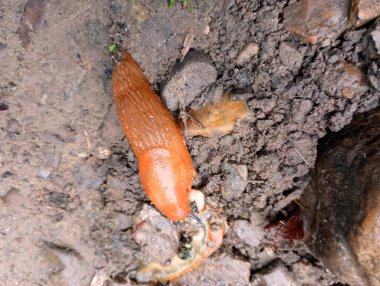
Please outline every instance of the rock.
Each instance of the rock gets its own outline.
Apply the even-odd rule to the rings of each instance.
[[[370,285],[376,286],[380,285],[380,209],[380,184],[378,184],[376,189],[369,190],[367,200],[367,207],[365,207],[366,215],[359,227],[359,231],[355,237],[351,237],[350,240],[355,255],[369,277]],[[378,156],[378,163],[380,159],[380,156]]]
[[[239,198],[246,188],[248,175],[248,169],[246,165],[239,165],[227,163],[223,164],[221,169],[224,174],[224,180],[223,184],[221,188],[222,195],[225,200],[230,201],[234,199]]]
[[[234,222],[233,227],[232,225],[233,230],[239,238],[247,244],[252,247],[256,247],[260,244],[262,239],[264,238],[265,234],[263,227],[256,225],[245,220],[239,220]]]
[[[315,44],[326,40],[331,41],[336,39],[348,26],[348,13],[350,6],[350,0],[302,0],[290,5],[284,9],[284,22],[286,30],[299,36],[309,43]]]
[[[20,123],[14,118],[10,119],[9,119],[7,123],[7,127],[6,130],[8,134],[8,136],[12,137],[16,136],[20,134],[22,128],[21,127]]]
[[[248,262],[241,261],[228,256],[221,256],[223,257],[214,258],[204,265],[204,273],[210,280],[219,282],[218,285],[248,285],[249,283],[250,270],[251,264]]]
[[[252,79],[252,74],[250,70],[246,68],[241,68],[243,69],[235,69],[236,73],[234,73],[234,78],[236,81],[236,87],[243,90],[248,88],[251,84],[252,82],[251,77]]]
[[[190,51],[184,60],[184,61],[174,68],[175,72],[168,82],[163,87],[161,96],[168,109],[174,112],[179,109],[179,104],[182,100],[187,107],[195,98],[199,96],[204,88],[215,82],[217,75],[217,71],[206,54],[199,51]]]
[[[47,180],[51,176],[52,170],[49,168],[43,167],[39,169],[37,175],[39,178]]]
[[[189,115],[186,122],[186,128],[185,133],[189,136],[202,136],[209,137],[226,135],[232,131],[236,122],[247,117],[249,114],[249,109],[245,100],[236,100],[238,101],[231,100],[230,96],[226,94],[222,97],[220,101],[214,104],[207,105],[197,110],[191,109],[188,113]],[[183,130],[185,127],[182,121],[178,124]]]
[[[111,155],[111,149],[109,147],[105,146],[95,146],[91,154],[95,157],[99,159],[105,160],[106,159]]]
[[[66,208],[68,204],[69,196],[68,194],[62,192],[54,191],[49,194],[49,202],[52,204],[61,208]]]
[[[0,111],[4,111],[9,109],[9,105],[5,103],[1,102],[0,103]]]
[[[204,36],[205,34],[207,36],[209,34],[210,30],[210,26],[208,23],[204,28],[202,32]]]
[[[373,110],[355,117],[351,123],[340,131],[329,135],[320,142],[316,166],[311,176],[311,180],[300,200],[302,206],[306,206],[302,210],[305,232],[304,241],[313,254],[319,259],[344,282],[353,285],[379,285],[380,277],[380,174],[380,106]]]
[[[371,32],[372,39],[375,44],[376,50],[377,50],[377,54],[380,55],[380,29],[378,29],[376,30]]]
[[[279,53],[280,59],[282,64],[286,66],[290,71],[297,72],[301,67],[305,51],[300,52],[294,44],[287,42],[281,42],[279,48]]]
[[[245,285],[249,284],[250,270],[250,263],[235,259],[228,256],[224,256],[217,258],[211,259],[210,262],[204,265],[204,271],[208,278],[213,281],[221,281],[220,285]]]
[[[367,53],[372,54],[371,57],[372,58],[379,58],[380,56],[380,19],[378,19],[371,27],[368,32],[369,36],[368,38],[370,39],[369,41],[367,40],[369,47],[368,46],[369,51],[366,51],[366,57],[368,57]]]
[[[274,261],[277,257],[272,247],[268,246],[264,247],[263,247],[260,252],[256,253],[254,257],[253,256],[254,261],[252,264],[251,268],[253,271],[261,269],[265,266]]]
[[[86,163],[79,163],[74,172],[74,176],[79,184],[85,187],[90,189],[99,187],[105,180],[106,178],[107,166],[105,165],[99,167],[99,168],[96,166],[92,166]]]
[[[41,255],[44,262],[49,265],[50,273],[48,277],[47,285],[60,285],[64,286],[75,285],[88,285],[93,275],[93,268],[81,257],[79,253],[72,249],[66,248],[68,247],[57,246],[53,244],[47,243],[45,244],[49,246],[44,246],[41,250]]]
[[[255,43],[250,43],[246,45],[237,57],[236,61],[237,65],[241,65],[249,61],[250,61],[251,58],[259,52],[259,45]]]
[[[207,286],[224,285],[228,286],[237,285],[250,285],[250,263],[246,262],[227,256],[224,256],[216,258],[212,258],[204,262],[204,266],[198,270],[194,271],[172,282],[171,285],[176,286],[191,286],[195,285],[200,286]]]
[[[373,88],[380,92],[380,65],[375,62],[372,62],[369,67],[368,69],[367,76],[369,82]]]
[[[268,273],[260,277],[265,283],[265,285],[276,286],[296,286],[297,284],[286,268],[281,264],[278,264],[275,268]]]
[[[285,29],[303,38],[304,40],[313,44],[334,40],[349,27],[358,27],[380,15],[380,0],[356,0],[352,1],[346,0],[301,0],[284,8]]]
[[[134,223],[133,217],[126,214],[124,213],[119,212],[115,213],[113,218],[112,220],[113,226],[114,224],[117,229],[124,231],[132,227]]]
[[[305,122],[306,116],[312,109],[314,105],[312,101],[308,99],[303,99],[305,100],[294,100],[292,108],[293,112],[293,120],[294,122],[303,124]]]
[[[137,216],[134,222],[135,227],[134,240],[142,247],[139,259],[142,261],[156,261],[163,263],[177,252],[178,239],[176,235],[177,233],[171,222],[162,215],[152,206],[145,204]]]
[[[351,12],[352,10],[356,16],[356,20],[354,24],[356,27],[360,26],[369,21],[375,18],[380,15],[380,1],[378,0],[354,0],[352,4]]]
[[[367,87],[364,80],[364,74],[360,68],[348,62],[340,62],[330,66],[326,71],[323,76],[321,83],[323,89],[328,92],[332,95],[340,95],[345,97],[351,99],[355,96],[361,96],[367,91]]]
[[[6,56],[7,52],[6,47],[7,49],[7,44],[0,42],[0,59]]]

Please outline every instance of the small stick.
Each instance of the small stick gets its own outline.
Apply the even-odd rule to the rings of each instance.
[[[308,167],[311,168],[311,166],[305,158],[295,146],[294,147],[294,148],[298,154]]]
[[[189,51],[194,40],[195,36],[194,30],[191,26],[191,28],[189,28],[184,40],[183,47],[181,51],[182,56],[180,60],[180,62],[182,62]]]

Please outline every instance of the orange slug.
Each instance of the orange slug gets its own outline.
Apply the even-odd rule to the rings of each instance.
[[[152,202],[165,216],[174,221],[179,221],[185,219],[190,211],[189,197],[192,181],[196,175],[190,155],[186,147],[183,135],[171,115],[158,96],[151,88],[142,70],[129,53],[125,52],[123,61],[117,64],[113,73],[113,89],[117,111],[124,132],[137,158],[142,185],[148,197]]]

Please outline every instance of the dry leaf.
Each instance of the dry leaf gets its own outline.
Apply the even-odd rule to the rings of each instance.
[[[232,131],[235,123],[239,120],[243,119],[249,115],[250,111],[245,100],[232,101],[229,95],[225,94],[220,101],[215,104],[206,106],[197,110],[190,110],[188,114],[189,115],[186,122],[186,134],[190,136],[202,136],[209,137],[225,135]],[[181,128],[184,128],[184,124],[180,122]]]

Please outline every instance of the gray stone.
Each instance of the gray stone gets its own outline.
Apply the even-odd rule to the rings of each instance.
[[[252,247],[257,247],[260,243],[261,241],[264,237],[265,233],[262,227],[259,226],[249,222],[250,221],[243,220],[239,220],[234,222],[233,226],[233,230],[239,238]]]
[[[140,227],[137,227],[133,237],[136,242],[142,247],[141,252],[138,254],[141,261],[156,261],[163,263],[166,261],[176,253],[178,242],[177,233],[169,220],[159,213],[159,211],[152,206],[145,204],[137,215],[134,221],[134,225]]]
[[[261,249],[261,250],[253,256],[254,260],[254,261],[252,264],[251,268],[253,271],[261,269],[265,266],[274,261],[277,257],[272,247],[267,246]]]
[[[205,261],[202,267],[197,268],[194,272],[191,272],[177,280],[173,281],[170,285],[177,286],[191,286],[195,285],[208,286],[228,286],[232,285],[241,286],[246,286],[250,285],[250,263],[233,258],[229,256],[223,256],[215,258],[210,258]]]
[[[125,213],[117,212],[114,216],[112,220],[112,221],[116,228],[123,231],[128,229],[132,227],[134,223],[134,221],[133,217],[126,214]]]
[[[39,177],[46,180],[51,176],[51,172],[50,168],[47,168],[43,167],[38,170],[38,175],[37,173],[38,177]]]
[[[303,100],[295,100],[292,107],[293,111],[293,121],[296,123],[304,123],[307,115],[312,109],[314,104],[313,103],[311,100],[305,99]]]
[[[49,194],[49,199],[50,203],[62,208],[66,208],[68,204],[69,196],[68,194],[62,192],[54,191]]]
[[[178,110],[181,100],[186,105],[190,104],[195,98],[199,96],[204,88],[215,82],[217,75],[217,71],[206,54],[199,51],[193,51],[188,54],[183,62],[174,68],[175,72],[168,82],[164,85],[161,96],[165,104],[169,110],[174,111]]]
[[[280,264],[270,272],[262,276],[262,280],[264,280],[266,284],[264,285],[277,286],[295,286],[297,285],[294,279],[283,265]]]
[[[221,187],[222,197],[228,201],[230,201],[239,197],[244,191],[246,187],[247,183],[248,173],[248,169],[246,165],[239,165],[226,163],[222,165],[222,171],[224,174],[224,181]]]
[[[282,64],[286,66],[289,70],[294,71],[298,71],[300,68],[302,64],[304,55],[304,51],[299,51],[295,45],[291,43],[287,42],[281,42],[279,49],[279,53],[280,59]]]
[[[208,278],[214,281],[224,281],[224,284],[219,285],[248,285],[249,281],[250,273],[250,263],[239,260],[233,258],[228,256],[223,257],[215,258],[208,263],[204,265],[205,270],[204,270]]]
[[[99,187],[105,180],[106,176],[107,166],[104,165],[96,169],[96,167],[91,166],[85,163],[83,163],[76,167],[75,171],[74,176],[79,184],[86,187],[90,189]]]
[[[255,43],[249,43],[244,47],[238,56],[236,62],[239,65],[241,65],[249,61],[250,61],[251,58],[259,52],[259,45]]]
[[[371,32],[371,35],[372,39],[374,42],[377,52],[378,55],[380,55],[380,26],[379,24],[378,29],[377,29]]]
[[[372,62],[368,69],[367,76],[369,82],[371,86],[372,87],[378,91],[380,91],[380,69],[379,65],[375,62]]]
[[[50,273],[46,282],[46,285],[89,285],[90,280],[93,275],[93,270],[91,266],[82,258],[80,254],[73,249],[68,248],[57,245],[46,243],[47,246],[41,247],[41,259],[43,259],[43,262],[49,265]]]

